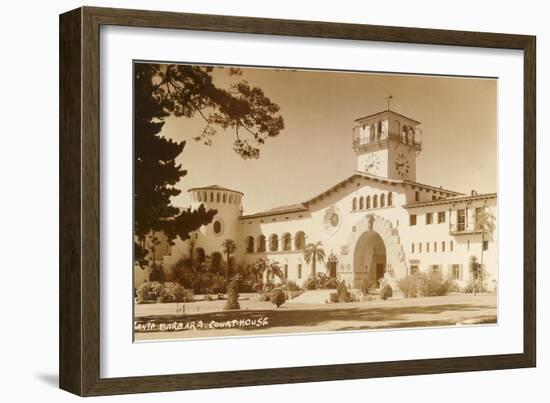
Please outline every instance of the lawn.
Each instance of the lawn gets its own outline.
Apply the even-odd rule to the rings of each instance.
[[[135,340],[165,339],[201,337],[217,337],[285,333],[294,333],[361,330],[389,328],[445,326],[496,323],[497,311],[496,306],[497,300],[496,295],[489,294],[476,296],[460,294],[440,297],[430,297],[411,299],[397,299],[344,303],[320,304],[286,304],[278,308],[268,302],[262,302],[249,299],[240,300],[241,310],[221,311],[225,301],[203,301],[184,304],[147,304],[135,306],[136,322],[140,324],[140,330],[135,333]],[[161,326],[168,326],[178,330],[159,331]]]

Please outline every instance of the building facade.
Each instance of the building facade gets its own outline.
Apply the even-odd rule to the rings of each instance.
[[[352,144],[357,160],[357,168],[350,176],[326,189],[323,193],[301,203],[244,215],[242,209],[243,193],[215,185],[189,189],[194,208],[201,204],[219,211],[211,224],[201,227],[193,236],[193,252],[199,258],[222,259],[224,239],[234,239],[237,245],[236,262],[246,265],[261,258],[279,262],[287,278],[301,285],[313,270],[304,260],[304,250],[307,244],[320,241],[327,256],[325,264],[317,266],[317,270],[344,280],[351,288],[358,288],[366,280],[375,288],[383,280],[392,284],[404,276],[418,272],[439,272],[463,285],[471,278],[470,263],[473,259],[484,266],[486,284],[496,286],[497,276],[497,194],[468,194],[416,182],[416,160],[422,151],[422,132],[419,122],[390,110],[357,119],[353,129]],[[189,242],[177,241],[163,257],[163,267],[168,268],[190,250]],[[146,280],[146,275],[136,276],[136,284]]]

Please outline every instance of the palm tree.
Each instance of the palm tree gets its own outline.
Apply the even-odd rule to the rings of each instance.
[[[317,262],[323,263],[325,259],[325,252],[322,246],[322,242],[319,241],[315,243],[310,243],[306,245],[304,252],[304,259],[307,264],[311,264],[312,270],[312,274],[316,274],[316,266]]]
[[[222,244],[224,255],[225,253],[227,261],[226,274],[226,282],[228,285],[229,281],[229,275],[230,269],[231,255],[235,252],[237,248],[234,240],[230,239],[225,239]]]
[[[256,279],[263,278],[265,273],[266,284],[271,284],[275,276],[279,277],[282,280],[284,280],[284,276],[279,263],[275,261],[270,261],[266,259],[260,259],[255,262],[252,267],[252,271],[256,277]]]
[[[270,284],[272,283],[275,276],[279,277],[280,279],[284,281],[284,275],[282,271],[278,262],[268,262],[268,263],[265,270],[266,274],[266,281],[269,285]]]

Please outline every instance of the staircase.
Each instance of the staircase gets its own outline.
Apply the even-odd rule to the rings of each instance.
[[[306,291],[297,297],[286,302],[288,304],[324,304],[330,302],[330,294],[337,291],[334,289],[322,289],[320,290],[310,290]]]

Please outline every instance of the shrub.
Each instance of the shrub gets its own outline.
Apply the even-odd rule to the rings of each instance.
[[[419,291],[422,296],[442,296],[447,295],[453,286],[454,282],[448,279],[444,279],[442,275],[438,273],[431,273],[429,274],[422,274],[420,277],[421,279],[419,287]]]
[[[163,284],[164,290],[162,297],[163,302],[189,302],[193,300],[193,293],[191,290],[187,290],[181,285],[175,282],[167,282]]]
[[[224,306],[223,310],[236,310],[241,308],[238,301],[239,294],[238,293],[239,283],[239,279],[233,279],[229,284],[227,288],[227,300]]]
[[[286,296],[284,291],[280,288],[275,288],[271,291],[270,300],[271,302],[279,308],[286,300]]]
[[[151,301],[155,301],[160,298],[164,297],[164,289],[163,285],[159,282],[153,281],[149,281],[151,282],[146,282],[142,284],[138,287],[136,292],[137,296],[138,303],[148,302]]]
[[[325,285],[324,283],[324,288],[329,289],[336,289],[338,285],[338,281],[337,279],[333,277],[328,277],[330,278],[327,278]]]
[[[347,302],[350,300],[350,296],[349,292],[345,283],[343,280],[339,282],[337,287],[338,299],[339,302]]]
[[[330,277],[323,273],[317,273],[313,274],[310,274],[304,283],[304,288],[308,290],[321,289],[336,289],[338,284],[338,280],[336,278]]]
[[[406,298],[413,298],[419,296],[442,296],[446,295],[455,288],[454,280],[444,279],[442,275],[438,273],[432,273],[428,274],[422,273],[416,273],[416,274],[405,277],[398,282],[398,286]]]
[[[291,280],[288,280],[286,285],[289,291],[300,291],[301,289],[301,287],[295,282]]]
[[[317,285],[316,277],[313,275],[311,275],[305,280],[304,285],[305,289],[308,290],[312,290],[316,289]]]
[[[263,291],[263,283],[261,282],[256,282],[252,287],[253,292],[260,293]]]
[[[482,293],[487,291],[487,288],[485,282],[481,283],[478,279],[475,283],[475,289],[476,293]],[[473,293],[474,287],[474,280],[470,279],[467,284],[463,287],[461,291],[464,293]]]
[[[385,300],[392,297],[393,295],[393,290],[390,284],[385,284],[382,288],[379,295],[382,300]]]
[[[403,294],[405,298],[417,298],[419,291],[419,285],[418,274],[410,275],[403,278],[398,281],[397,285]]]

